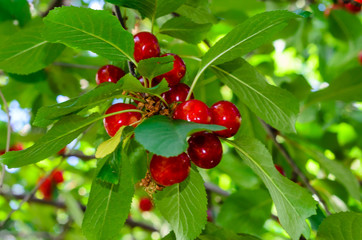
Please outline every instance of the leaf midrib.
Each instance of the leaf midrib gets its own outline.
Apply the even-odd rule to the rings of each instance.
[[[134,63],[134,60],[125,52],[116,45],[109,41],[90,32],[88,32],[79,28],[64,23],[53,21],[48,19],[48,21],[53,23],[56,24],[67,27],[71,28],[75,30],[77,30],[84,33],[85,34],[87,34],[93,37],[103,41],[110,45],[119,51],[124,55],[130,60]]]
[[[113,193],[114,184],[112,184],[108,195],[108,199],[107,204],[106,206],[104,215],[102,223],[101,222],[102,226],[101,229],[104,229],[104,225],[106,221],[105,221],[109,207],[111,199],[112,191]],[[101,231],[100,234],[101,237],[103,235],[103,231]]]
[[[17,53],[16,54],[5,59],[0,61],[0,62],[9,61],[9,60],[25,53],[32,50],[33,49],[38,47],[44,44],[48,43],[48,41],[44,41],[39,43],[35,45],[33,45],[33,46],[22,51]]]

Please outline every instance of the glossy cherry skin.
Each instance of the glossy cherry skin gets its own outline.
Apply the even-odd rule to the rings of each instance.
[[[212,123],[211,122],[211,113],[207,105],[201,101],[199,100],[193,99],[184,102],[178,105],[175,110],[173,115],[173,119],[180,119],[185,120],[191,122],[206,124]]]
[[[216,134],[221,137],[227,138],[235,135],[240,127],[241,121],[241,116],[239,111],[236,106],[232,103],[227,101],[220,101],[214,104],[213,104],[211,108],[210,107],[212,118],[212,124],[220,125],[225,127],[228,129],[217,131],[215,131]]]
[[[157,39],[152,33],[146,32],[140,32],[134,36],[135,47],[134,48],[134,57],[137,63],[141,60],[142,60],[154,57],[159,57],[160,55],[160,49],[159,44]]]
[[[190,159],[186,153],[183,153],[175,157],[165,157],[157,155],[153,155],[150,164],[150,171],[153,179],[159,184],[165,186],[170,186],[174,184],[179,183],[183,181],[188,177],[190,169]]]
[[[361,6],[357,6],[351,3],[348,3],[343,6],[350,12],[350,13],[355,14],[361,11]]]
[[[119,114],[115,115],[104,118],[103,123],[104,121],[104,126],[108,134],[112,137],[115,135],[121,126],[128,126],[140,120],[142,116],[141,113],[137,112],[126,112]],[[109,108],[108,109],[105,114],[108,114],[120,111],[126,110],[137,109],[134,105],[130,104],[120,103],[118,103],[113,105]],[[138,124],[135,124],[131,126],[135,126]]]
[[[201,168],[208,169],[213,168],[219,164],[221,160],[223,152],[221,143],[219,139],[215,134],[203,131],[205,132],[199,132],[195,133],[189,138],[188,142],[189,146],[187,152],[192,162],[197,166]]]
[[[96,75],[96,81],[98,85],[104,82],[111,82],[115,83],[121,78],[125,75],[125,73],[122,69],[117,67],[113,65],[107,65],[102,67],[98,70],[98,71]]]
[[[165,100],[168,104],[170,104],[174,102],[184,102],[186,99],[189,92],[190,88],[189,86],[183,83],[178,83],[177,85],[170,87],[169,91],[165,92],[161,95]],[[191,96],[191,99],[195,98],[194,97],[193,93]]]
[[[280,165],[274,164],[274,165],[278,172],[284,176],[286,176],[284,171],[282,167]]]
[[[153,203],[152,202],[149,198],[145,197],[144,197],[140,199],[139,205],[139,209],[143,212],[147,211],[151,211],[153,207]]]
[[[170,86],[173,86],[179,83],[182,78],[184,77],[186,70],[186,66],[184,62],[178,55],[170,53],[166,53],[166,54],[161,55],[161,57],[168,56],[173,56],[175,60],[174,61],[172,70],[159,76],[155,77],[155,81],[159,83],[164,77]]]

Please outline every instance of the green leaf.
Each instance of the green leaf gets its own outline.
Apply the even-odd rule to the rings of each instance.
[[[211,23],[215,24],[217,21],[216,17],[211,14],[209,8],[208,9],[209,2],[206,0],[199,0],[197,1],[194,0],[190,1],[186,1],[186,3],[179,8],[177,9],[176,13],[177,13],[188,18],[194,22],[198,24],[202,24]]]
[[[288,21],[299,16],[294,13],[282,10],[272,11],[255,15],[236,27],[223,38],[220,40],[212,47],[209,50],[202,59],[200,73],[201,73],[209,66],[213,64],[215,65],[230,61],[243,55],[255,49],[271,39],[274,35],[286,26]]]
[[[147,17],[151,19],[157,18],[165,15],[170,13],[174,11],[182,5],[185,1],[186,0],[178,0],[174,1],[164,0],[131,0],[133,1],[125,0],[105,0],[108,2],[121,6],[128,8],[131,8],[139,11],[142,16],[143,17]]]
[[[318,91],[311,94],[308,100],[308,104],[312,104],[318,102],[326,101],[337,100],[348,102],[353,101],[362,101],[362,83],[359,77],[355,76],[362,76],[362,68],[361,66],[349,70],[345,72],[338,77],[330,83],[329,87]]]
[[[122,83],[122,89],[125,90],[135,92],[144,93],[148,93],[154,95],[159,95],[163,93],[164,92],[169,90],[168,84],[166,80],[162,80],[158,85],[152,88],[147,88],[142,85],[139,80],[130,74],[127,74],[119,81],[121,85]]]
[[[121,159],[121,166],[120,171],[119,184],[106,184],[95,179],[93,181],[88,203],[84,218],[82,227],[83,233],[87,238],[89,240],[95,240],[102,239],[106,240],[119,239],[122,227],[124,224],[128,216],[134,191],[132,176],[129,175],[132,171],[127,158],[122,153],[121,157],[121,148],[115,151],[116,159]],[[99,165],[98,170],[103,166]]]
[[[29,74],[41,70],[54,61],[61,53],[64,49],[64,45],[50,43],[43,39],[40,33],[43,31],[44,27],[42,23],[34,21],[35,23],[28,27],[18,31],[9,37],[2,40],[0,40],[0,69],[10,73],[21,74]]]
[[[120,143],[123,131],[123,129],[127,126],[124,126],[120,127],[116,134],[111,138],[107,140],[99,145],[96,151],[95,157],[98,158],[102,158],[106,156],[115,151],[115,150],[119,144]]]
[[[248,233],[259,234],[266,220],[270,218],[270,214],[271,210],[272,202],[266,190],[259,189],[253,190],[242,189],[235,193],[234,193],[227,198],[221,207],[220,211],[217,218],[216,222],[225,228],[238,233]]]
[[[174,61],[175,60],[173,56],[167,56],[165,57],[161,57],[151,58],[143,60],[141,60],[138,64],[137,71],[138,69],[139,74],[147,79],[152,79],[155,77],[168,72],[172,70]]]
[[[277,87],[268,84],[263,75],[259,73],[256,69],[244,60],[241,58],[239,62],[240,66],[237,70],[230,73],[219,67],[214,67],[216,73],[225,84],[229,86],[238,97],[244,103],[258,116],[275,128],[287,132],[295,132],[295,124],[299,110],[299,105],[297,99],[287,91]]]
[[[155,201],[156,206],[160,211],[162,215],[170,224],[178,240],[195,239],[200,234],[206,223],[207,217],[207,203],[206,192],[203,180],[199,173],[195,170],[191,168],[189,177],[184,182],[167,187],[162,191],[157,193]]]
[[[0,3],[0,21],[9,20],[18,20],[20,26],[23,27],[27,22],[31,20],[31,15],[29,7],[29,4],[27,0],[1,0]]]
[[[265,147],[257,140],[246,137],[244,139],[237,142],[227,141],[234,146],[240,156],[253,170],[262,180],[268,189],[276,208],[280,222],[283,227],[291,237],[294,240],[298,240],[302,233],[307,239],[311,231],[305,221],[308,217],[315,214],[315,210],[316,202],[306,190],[280,174],[275,168],[271,156]]]
[[[335,37],[340,40],[353,42],[354,41],[355,41],[357,45],[359,40],[360,42],[360,35],[362,27],[362,25],[358,17],[350,13],[343,9],[339,10],[333,10],[328,18],[329,32]]]
[[[323,221],[318,230],[317,236],[316,240],[355,240],[362,239],[362,233],[361,229],[362,223],[362,214],[354,212],[343,212],[335,214],[329,216]]]
[[[123,29],[117,18],[106,11],[94,10],[85,8],[73,7],[62,7],[52,10],[44,20],[46,27],[45,31],[43,32],[46,39],[51,42],[59,42],[71,47],[83,50],[89,50],[112,61],[120,61],[127,59],[134,62],[133,54],[134,48],[134,42],[132,34]]]
[[[198,131],[204,130],[208,130],[215,131],[224,129],[224,127],[216,125],[199,124],[182,120],[172,120],[165,116],[156,115],[146,120],[139,125],[135,129],[135,139],[149,151],[155,154],[167,157],[176,156],[180,154],[186,150],[187,146],[186,138],[188,135]]]
[[[185,41],[189,43],[196,44],[206,38],[206,35],[210,29],[211,29],[212,25],[211,23],[201,24],[196,23],[185,17],[176,17],[178,18],[173,18],[163,24],[160,30],[160,33],[168,35]]]
[[[99,172],[97,176],[97,180],[99,180],[103,182],[113,184],[117,184],[119,183],[120,165],[119,152],[118,154],[115,150],[113,153],[109,155],[103,160],[107,161],[105,163]]]
[[[207,223],[206,227],[204,231],[199,237],[198,239],[203,240],[223,240],[227,239],[238,240],[260,240],[260,239],[254,236],[246,234],[235,234],[234,232],[224,229],[221,228],[211,223]],[[249,219],[244,219],[247,220]]]
[[[0,162],[6,164],[9,168],[13,168],[20,167],[26,165],[35,163],[44,159],[56,153],[61,150],[64,146],[68,144],[84,131],[85,131],[88,126],[99,119],[101,119],[99,115],[94,114],[88,117],[81,117],[76,115],[72,115],[64,118],[59,121],[40,139],[33,145],[25,150],[9,152],[1,156],[0,157]]]

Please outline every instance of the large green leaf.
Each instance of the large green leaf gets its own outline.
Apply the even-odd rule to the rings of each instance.
[[[266,220],[270,218],[270,214],[271,210],[272,202],[266,190],[259,189],[257,190],[253,190],[241,189],[241,190],[229,196],[225,201],[221,207],[220,211],[217,218],[217,222],[222,226],[227,229],[233,230],[234,232],[243,233],[259,234]]]
[[[206,0],[187,0],[184,5],[177,9],[177,13],[188,18],[194,22],[200,24],[212,23],[216,23],[217,21],[216,17],[212,15],[208,7],[210,1]]]
[[[288,21],[299,16],[291,12],[279,10],[277,11],[266,12],[253,16],[236,27],[223,38],[217,42],[214,46],[210,48],[203,58],[201,63],[201,67],[199,74],[203,72],[207,67],[213,64],[215,65],[230,61],[251,51],[260,46],[271,39],[275,34],[286,26]]]
[[[110,60],[119,61],[126,59],[130,60],[134,62],[133,54],[134,48],[134,43],[132,34],[123,29],[117,18],[106,11],[75,7],[63,7],[52,10],[44,20],[46,27],[44,34],[45,38],[51,42],[59,42],[74,48],[85,50],[89,50],[102,56]]]
[[[200,234],[206,223],[207,217],[207,202],[206,193],[203,180],[199,173],[195,170],[191,169],[189,177],[184,182],[167,187],[162,191],[157,193],[155,201],[156,206],[160,211],[162,215],[170,224],[178,240],[195,239]]]
[[[260,239],[254,236],[246,234],[235,234],[234,232],[224,229],[221,228],[213,224],[208,222],[205,229],[202,234],[197,238],[200,240],[223,240],[227,239],[238,240],[260,240]],[[247,220],[249,219],[244,219]]]
[[[173,120],[165,116],[156,115],[146,120],[135,128],[135,139],[149,151],[155,154],[165,156],[165,157],[176,156],[180,154],[186,150],[187,146],[186,138],[190,134],[198,131],[205,130],[209,130],[213,131],[220,130],[224,129],[224,127],[216,125],[199,124],[182,120]]]
[[[44,25],[36,19],[32,25],[15,33],[9,37],[2,40],[0,38],[0,69],[1,69],[7,72],[19,74],[27,74],[32,73],[44,68],[55,60],[60,55],[64,48],[64,45],[50,43],[43,38],[40,33],[44,30]]]
[[[339,100],[348,102],[353,101],[362,101],[362,82],[359,76],[362,76],[362,68],[361,66],[349,70],[345,72],[330,83],[329,87],[313,93],[310,96],[308,100],[308,104],[324,101]]]
[[[8,20],[12,20],[14,19],[18,21],[20,26],[24,26],[31,19],[31,15],[29,7],[29,4],[27,0],[1,0],[0,3],[0,21]]]
[[[0,162],[4,163],[10,168],[14,168],[38,162],[58,152],[73,140],[87,128],[91,124],[99,119],[101,119],[99,115],[94,114],[94,115],[87,117],[82,117],[75,115],[68,116],[63,118],[59,121],[40,139],[33,145],[25,150],[9,152],[1,156],[0,157]]]
[[[89,199],[82,226],[83,234],[90,240],[95,240],[102,239],[106,240],[119,239],[122,227],[124,224],[128,216],[134,191],[134,188],[131,173],[132,172],[131,167],[126,156],[121,153],[122,149],[118,149],[114,154],[117,154],[116,158],[120,159],[121,163],[119,180],[119,184],[105,184],[104,182],[100,182],[95,179],[93,181]],[[98,170],[99,171],[103,165],[99,165]]]
[[[165,15],[170,13],[174,11],[182,5],[185,1],[186,0],[177,0],[173,1],[165,0],[131,0],[133,1],[125,0],[105,0],[108,2],[121,6],[138,10],[143,17],[147,17],[151,19],[154,19]]]
[[[160,30],[160,33],[168,35],[185,41],[191,43],[196,44],[205,39],[206,37],[207,32],[211,29],[212,25],[211,23],[200,24],[196,23],[185,17],[176,17],[178,18],[173,18],[163,24]]]
[[[362,233],[361,229],[362,223],[362,214],[354,212],[343,212],[335,214],[329,216],[323,221],[318,230],[317,240],[356,240],[362,239]]]
[[[275,128],[287,132],[295,132],[295,124],[299,110],[299,105],[297,99],[287,91],[271,85],[267,83],[265,77],[261,74],[252,66],[244,60],[240,59],[238,63],[239,68],[231,73],[219,67],[214,67],[216,73],[225,84],[229,86],[238,97],[242,101],[258,116]]]
[[[340,9],[341,10],[333,10],[328,18],[329,28],[330,33],[335,37],[341,40],[346,41],[352,42],[357,41],[355,42],[360,41],[360,40],[362,25],[360,21],[357,16],[354,15],[349,13],[348,11]]]
[[[236,142],[227,141],[234,146],[240,156],[253,170],[262,180],[268,189],[276,208],[280,222],[283,227],[291,237],[294,240],[298,240],[302,233],[307,239],[310,233],[310,229],[305,220],[310,216],[315,214],[316,201],[312,197],[306,190],[280,174],[275,168],[271,156],[265,147],[258,140],[246,137],[244,139]]]
[[[172,56],[164,56],[166,57],[161,57],[151,58],[143,60],[141,60],[138,64],[137,71],[138,69],[139,74],[147,79],[152,79],[155,77],[168,72],[172,70],[173,69],[174,57]]]

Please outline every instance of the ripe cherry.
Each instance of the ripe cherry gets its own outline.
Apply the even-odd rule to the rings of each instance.
[[[219,136],[227,138],[235,135],[240,127],[241,121],[241,116],[239,111],[236,106],[232,103],[227,101],[220,101],[214,104],[213,104],[211,108],[210,107],[212,118],[212,123],[214,124],[223,126],[227,128],[223,130],[217,131],[214,132]]]
[[[56,184],[58,184],[64,182],[63,172],[59,170],[54,170],[51,175],[50,177],[52,181]]]
[[[66,146],[59,151],[58,152],[57,154],[60,155],[64,155],[66,151],[67,147]]]
[[[160,49],[159,44],[157,39],[152,33],[146,32],[140,32],[134,36],[135,47],[134,50],[134,57],[137,63],[141,60],[142,60],[154,57],[159,57],[160,55]]]
[[[173,119],[180,119],[192,122],[205,124],[209,124],[211,121],[211,113],[207,105],[201,101],[200,100],[192,99],[194,100],[189,100],[178,105],[175,110],[173,115]]]
[[[140,120],[142,116],[141,113],[137,112],[126,112],[124,113],[118,114],[104,118],[103,122],[106,130],[108,134],[112,137],[115,135],[121,126],[128,126]],[[134,105],[130,104],[120,103],[119,103],[112,105],[106,112],[106,114],[114,113],[115,112],[126,110],[137,109]],[[138,124],[135,124],[131,126],[135,126]]]
[[[165,157],[157,155],[153,155],[150,164],[150,171],[153,179],[159,184],[165,186],[170,186],[174,184],[179,183],[183,181],[188,177],[190,169],[190,159],[186,153],[183,153],[175,157]]]
[[[139,209],[143,212],[147,211],[151,211],[153,207],[153,203],[152,202],[149,198],[145,197],[144,197],[140,199],[139,205]]]
[[[282,167],[280,165],[274,164],[274,165],[278,172],[284,176],[286,176],[284,171]]]
[[[178,83],[178,84],[171,87],[170,87],[169,91],[166,92],[161,95],[165,100],[168,104],[170,104],[174,102],[184,102],[186,99],[189,92],[190,88],[189,86],[183,83]],[[191,96],[191,99],[195,98],[194,97],[193,93]]]
[[[348,4],[344,4],[344,6],[350,13],[355,14],[361,11],[361,6],[358,6],[351,3],[346,3]]]
[[[172,70],[159,76],[155,77],[155,79],[154,80],[159,83],[164,77],[170,86],[173,86],[179,83],[182,78],[184,77],[186,70],[186,66],[183,60],[177,55],[171,53],[167,53],[162,55],[161,56],[161,57],[168,56],[173,56],[175,60],[174,61]]]
[[[113,65],[107,65],[102,67],[98,70],[98,71],[96,75],[96,81],[98,85],[104,82],[111,82],[115,83],[121,78],[125,75],[125,73],[122,69],[117,67]]]
[[[197,166],[201,168],[208,169],[213,168],[219,164],[221,160],[223,151],[222,149],[222,145],[219,139],[215,134],[203,131],[205,132],[199,132],[195,133],[190,137],[188,141],[189,145],[187,152],[192,162]]]
[[[50,178],[46,178],[43,182],[39,187],[39,191],[43,194],[44,199],[48,200],[51,199],[53,191],[53,186],[52,182]],[[43,179],[44,178],[40,178],[39,181],[42,181]]]

